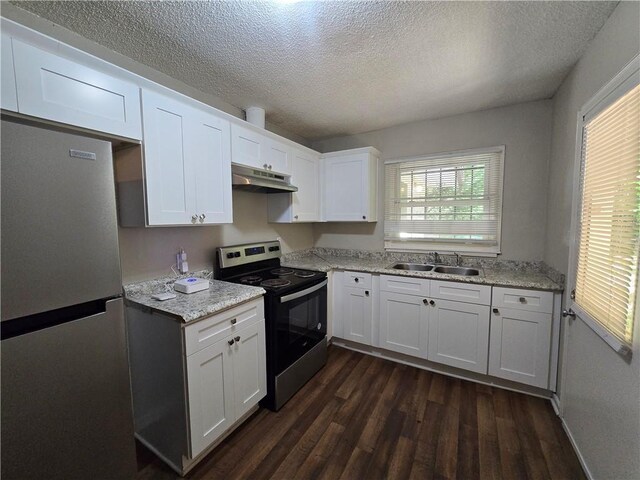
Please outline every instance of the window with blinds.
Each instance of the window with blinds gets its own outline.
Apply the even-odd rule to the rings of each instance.
[[[500,253],[500,233],[501,225],[504,146],[450,153],[408,159],[385,161],[385,245],[386,249],[409,250],[444,250],[460,252]]]
[[[632,342],[635,300],[637,283],[640,230],[640,86],[637,85],[607,107],[584,118],[583,131],[578,243],[575,292],[575,307],[580,316],[596,322],[609,334],[622,343],[620,350],[630,347]]]

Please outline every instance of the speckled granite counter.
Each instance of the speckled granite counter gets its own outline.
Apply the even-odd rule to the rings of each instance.
[[[147,281],[124,285],[125,303],[130,306],[147,308],[173,316],[186,323],[223,311],[242,303],[262,296],[265,292],[264,288],[241,285],[215,280],[210,280],[210,289],[190,294],[179,293],[173,290],[173,283],[180,278],[186,278],[187,274],[179,277],[169,276]],[[176,298],[163,301],[152,299],[151,295],[164,292],[172,292],[176,294]],[[206,278],[209,272],[203,271],[188,275]]]
[[[433,259],[425,255],[378,252],[369,252],[333,249],[312,249],[285,255],[281,260],[282,266],[328,272],[333,269],[340,270],[348,270],[382,274],[388,274],[481,284],[552,291],[563,291],[565,282],[561,274],[552,271],[541,262],[527,262],[505,261],[475,257],[463,257],[463,265],[478,268],[481,272],[479,276],[467,276],[428,272],[398,270],[390,268],[396,262],[433,263]],[[453,264],[451,257],[444,255],[445,263]]]

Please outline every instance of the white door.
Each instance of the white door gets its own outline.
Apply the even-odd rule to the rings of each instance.
[[[552,314],[505,308],[494,308],[491,317],[489,371],[490,375],[531,385],[542,388],[548,388],[552,322]]]
[[[191,458],[195,457],[215,441],[235,420],[233,382],[233,371],[231,353],[233,346],[229,344],[231,336],[187,357],[187,372],[189,416],[191,439]]]
[[[319,158],[306,152],[298,151],[294,151],[292,162],[292,172],[291,181],[299,190],[292,194],[294,221],[299,222],[314,222],[320,220],[320,190],[319,167]]]
[[[5,110],[18,111],[15,77],[11,39],[8,35],[2,33],[1,38],[1,54],[0,58],[1,64],[0,66],[1,80],[0,84],[1,88],[0,101],[0,107]]]
[[[199,220],[197,211],[194,185],[195,177],[192,159],[189,155],[187,132],[193,127],[189,119],[195,114],[192,109],[180,102],[156,93],[145,90],[142,92],[143,106],[144,140],[144,154],[148,225],[182,225],[197,224]]]
[[[268,164],[265,157],[266,149],[265,141],[266,137],[243,126],[233,123],[231,124],[232,162],[261,169],[268,169]]]
[[[380,295],[380,319],[379,346],[386,349],[422,358],[427,358],[427,347],[430,305],[428,299],[420,296],[402,294],[382,291]]]
[[[257,404],[266,394],[266,367],[265,344],[265,327],[264,320],[239,331],[233,336],[234,343],[232,347],[234,378],[235,414],[238,419]]]
[[[195,212],[198,216],[198,223],[203,224],[233,223],[232,208],[230,126],[229,121],[225,120],[204,112],[194,111],[193,124],[185,136],[188,140],[189,160],[193,162],[196,201]]]
[[[291,173],[292,153],[292,148],[283,142],[280,142],[272,138],[265,137],[263,140],[266,148],[265,153],[265,162],[267,165],[267,169],[275,173],[281,173],[287,175]]]
[[[348,155],[343,157],[333,157],[323,159],[325,221],[367,221],[366,216],[369,195],[368,168],[369,154]]]
[[[372,302],[371,291],[358,288],[348,287],[344,287],[341,293],[341,307],[340,312],[343,331],[343,338],[349,340],[363,344],[371,345],[372,337]]]
[[[24,114],[130,138],[141,139],[140,97],[139,89],[135,84],[114,78],[105,74],[13,39],[13,49],[19,111]]]
[[[435,299],[429,318],[428,360],[484,374],[487,374],[489,339],[489,306]]]

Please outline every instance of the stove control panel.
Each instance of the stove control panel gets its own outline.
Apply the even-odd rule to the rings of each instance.
[[[281,249],[279,241],[239,245],[225,247],[221,247],[217,249],[220,268],[225,268],[237,266],[269,259],[279,258],[281,255]]]

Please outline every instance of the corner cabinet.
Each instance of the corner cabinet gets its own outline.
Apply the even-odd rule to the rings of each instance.
[[[270,223],[292,223],[317,222],[321,220],[321,208],[319,177],[319,159],[320,155],[306,150],[292,148],[291,165],[291,183],[299,188],[297,192],[272,194],[267,195],[268,207],[268,217]]]
[[[379,151],[372,147],[334,152],[323,154],[321,162],[322,188],[322,196],[324,208],[323,219],[328,222],[377,222],[377,192]]]
[[[144,137],[144,171],[148,226],[183,225],[206,225],[232,222],[230,122],[205,111],[193,108],[175,99],[145,89],[142,94]]]
[[[260,400],[266,395],[265,325],[263,299],[259,298],[215,315],[187,324],[161,313],[144,311],[132,306],[127,307],[127,326],[136,437],[181,475],[185,474],[256,409]]]
[[[142,138],[141,132],[139,87],[133,83],[110,76],[91,68],[24,43],[13,38],[12,43],[18,111],[19,113],[101,132],[138,140]],[[3,46],[3,70],[5,66],[4,59],[6,46]],[[3,45],[7,43],[3,35]]]

